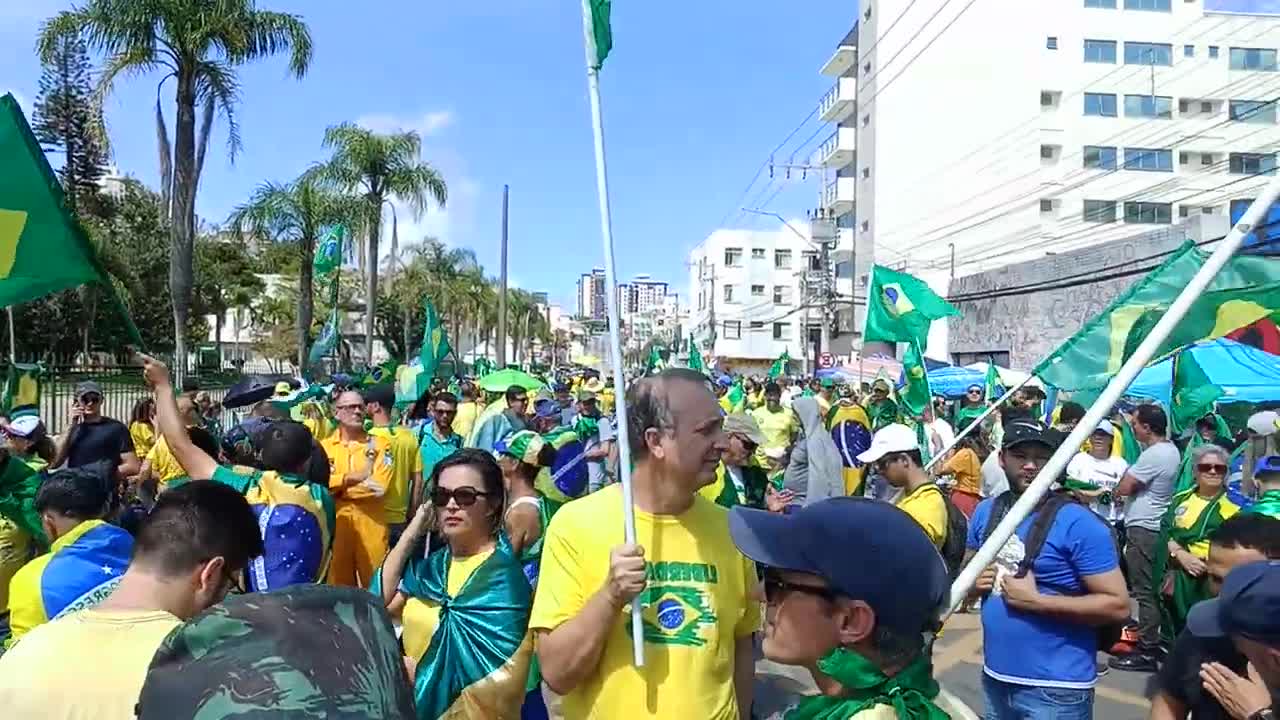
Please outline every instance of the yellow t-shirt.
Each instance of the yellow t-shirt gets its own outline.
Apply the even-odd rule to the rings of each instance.
[[[134,422],[129,425],[129,432],[134,445],[135,455],[140,458],[145,458],[155,443],[157,438],[156,434],[152,426],[148,423],[138,422]]]
[[[1211,502],[1193,493],[1182,502],[1174,512],[1174,523],[1180,529],[1189,529],[1199,520],[1201,515]],[[1219,501],[1219,512],[1224,521],[1239,513],[1240,507],[1225,497]],[[1207,538],[1193,543],[1187,548],[1188,552],[1201,559],[1207,559],[1210,544]]]
[[[176,478],[186,476],[186,472],[171,451],[165,438],[161,435],[146,456],[146,460],[150,462],[153,476],[157,481],[160,489],[164,489],[169,482]]]
[[[460,402],[457,406],[456,414],[451,425],[453,431],[465,439],[470,437],[479,413],[479,404],[472,402]]]
[[[596,670],[563,699],[563,717],[579,720],[618,717],[621,708],[627,718],[698,718],[702,720],[736,720],[739,716],[733,684],[736,642],[761,628],[761,605],[750,596],[757,582],[755,566],[738,552],[728,533],[727,510],[697,495],[691,508],[679,516],[655,516],[637,509],[635,515],[638,543],[647,550],[648,584],[642,596],[646,661],[643,670],[633,667],[629,608],[618,611]],[[539,581],[529,628],[552,630],[579,613],[587,601],[606,582],[611,548],[624,543],[621,487],[615,484],[561,507],[550,524],[543,544]],[[655,679],[660,679],[662,691],[654,693]]]
[[[438,604],[409,597],[403,610],[402,621],[402,642],[406,655],[416,660],[423,657],[439,624],[440,608]],[[493,549],[465,558],[451,558],[447,578],[447,591],[451,597],[456,597],[471,576],[493,553]]]
[[[419,477],[423,470],[422,458],[418,448],[417,438],[412,431],[404,427],[374,427],[369,433],[374,436],[386,438],[391,442],[393,461],[393,477],[385,497],[385,516],[388,524],[397,524],[406,522],[407,507],[410,500],[411,479],[416,473]]]
[[[164,611],[106,611],[91,609],[74,613],[31,630],[22,640],[0,658],[0,703],[5,717],[59,720],[132,720],[149,664],[163,639],[182,622],[178,618]]]
[[[329,459],[330,467],[330,488],[336,502],[353,501],[366,501],[371,504],[382,504],[393,479],[395,462],[390,439],[369,434],[367,440],[346,442],[342,440],[340,433],[335,433],[320,443]],[[348,489],[339,496],[336,491],[342,487],[345,476],[350,473],[362,473],[371,468],[370,476],[360,484]]]
[[[946,506],[940,489],[932,483],[928,483],[897,500],[896,505],[911,516],[923,529],[936,546],[941,547],[946,539],[948,522]]]
[[[756,421],[765,438],[762,448],[772,449],[777,448],[786,448],[790,445],[792,437],[797,430],[796,417],[792,411],[784,407],[775,412],[770,411],[766,406],[752,412],[752,416]]]
[[[0,613],[7,613],[9,609],[9,586],[12,578],[32,557],[32,537],[6,517],[0,516]]]

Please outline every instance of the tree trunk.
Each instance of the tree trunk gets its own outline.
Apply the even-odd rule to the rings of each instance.
[[[311,339],[310,334],[314,311],[313,284],[314,286],[313,268],[315,245],[315,239],[312,233],[304,233],[301,241],[302,259],[299,282],[299,306],[297,316],[298,340],[298,367],[305,372],[308,363]]]
[[[375,330],[374,320],[376,310],[378,271],[378,251],[381,215],[381,200],[371,209],[369,239],[367,249],[368,253],[366,265],[367,275],[366,294],[366,311],[365,322],[366,328],[365,349],[367,366],[372,368]]]
[[[174,159],[175,170],[171,233],[172,239],[169,274],[175,334],[174,369],[175,381],[180,388],[187,371],[187,333],[193,278],[192,257],[195,219],[194,202],[197,181],[195,163],[195,97],[194,78],[189,69],[183,69],[177,78]]]
[[[224,364],[222,335],[223,333],[225,309],[215,315],[215,340],[216,356],[218,360],[217,371],[221,372]]]

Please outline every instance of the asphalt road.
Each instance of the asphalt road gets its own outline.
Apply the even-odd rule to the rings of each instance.
[[[982,662],[982,637],[977,614],[952,616],[934,648],[935,676],[948,691],[962,700],[981,718],[984,703],[981,684]],[[1148,688],[1153,682],[1153,675],[1121,672],[1112,670],[1100,679],[1095,696],[1094,717],[1107,720],[1147,720],[1150,705]],[[796,696],[816,692],[807,672],[796,668],[777,665],[766,660],[757,662],[756,717],[765,718],[790,704]],[[1105,661],[1106,655],[1100,653],[1099,658]]]

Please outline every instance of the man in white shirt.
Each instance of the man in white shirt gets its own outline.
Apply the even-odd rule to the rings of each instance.
[[[1110,455],[1116,430],[1110,420],[1103,419],[1088,439],[1088,451],[1083,451],[1072,458],[1066,470],[1067,479],[1074,482],[1069,487],[1079,495],[1089,499],[1091,509],[1110,524],[1118,529],[1124,517],[1124,499],[1113,494],[1129,465],[1121,458]]]

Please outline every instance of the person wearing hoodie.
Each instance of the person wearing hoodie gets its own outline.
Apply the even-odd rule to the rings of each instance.
[[[783,490],[777,493],[789,507],[806,506],[825,499],[844,495],[844,486],[840,454],[830,434],[826,429],[820,408],[816,400],[811,397],[797,397],[791,404],[800,428],[783,477]]]

